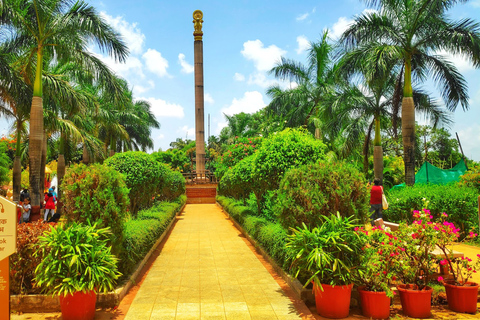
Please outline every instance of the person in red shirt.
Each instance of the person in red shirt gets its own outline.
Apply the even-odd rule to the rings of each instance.
[[[374,221],[379,218],[382,218],[382,200],[383,188],[380,184],[381,180],[377,178],[374,179],[374,184],[371,189],[370,194],[370,212],[373,212],[370,217],[372,225],[374,225]]]
[[[53,216],[55,212],[55,202],[56,200],[53,194],[49,192],[50,193],[45,194],[45,200],[44,198],[45,204],[44,222],[47,222],[48,220],[49,215]]]

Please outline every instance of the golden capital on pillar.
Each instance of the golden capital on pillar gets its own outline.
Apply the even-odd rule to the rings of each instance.
[[[193,12],[193,16],[194,20],[193,19],[194,27],[194,31],[193,36],[194,34],[194,40],[199,40],[201,41],[203,36],[202,25],[202,24],[204,21],[202,20],[203,16],[203,12],[200,10],[196,10]]]

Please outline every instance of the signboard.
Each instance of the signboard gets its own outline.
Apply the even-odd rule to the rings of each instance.
[[[17,224],[17,215],[16,204],[0,196],[0,306],[10,306],[9,281],[9,256],[16,252]],[[0,319],[10,319],[10,308],[1,307],[0,310]]]

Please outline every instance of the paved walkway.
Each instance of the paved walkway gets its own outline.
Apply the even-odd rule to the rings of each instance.
[[[231,319],[239,320],[248,319],[298,319],[302,318],[276,281],[247,245],[239,232],[216,205],[208,204],[186,205],[186,207],[136,295],[125,318],[126,320],[165,319]]]

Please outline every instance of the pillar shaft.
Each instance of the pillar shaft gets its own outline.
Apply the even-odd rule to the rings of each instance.
[[[205,145],[204,112],[204,90],[203,67],[203,46],[201,26],[203,14],[198,10],[194,12],[194,22],[195,30],[194,35],[195,39],[194,44],[194,65],[195,87],[195,121],[196,143],[196,173],[200,176],[205,175]]]

